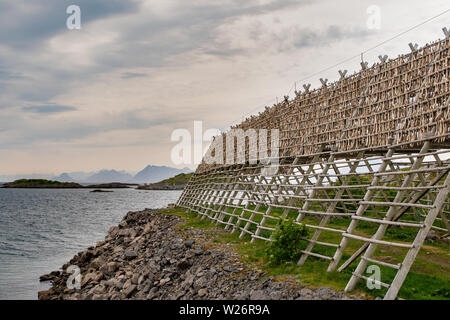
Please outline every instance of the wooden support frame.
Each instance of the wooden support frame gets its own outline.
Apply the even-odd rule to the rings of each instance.
[[[381,285],[389,289],[384,299],[395,299],[430,228],[448,237],[450,233],[450,207],[448,199],[450,160],[441,155],[450,153],[450,37],[420,48],[415,47],[412,53],[390,60],[381,55],[380,63],[351,76],[342,73],[339,81],[330,84],[324,80],[320,89],[312,90],[309,85],[291,101],[287,98],[255,117],[251,117],[232,128],[246,129],[280,129],[279,172],[272,177],[262,176],[263,158],[256,164],[243,163],[238,165],[209,164],[201,163],[177,202],[179,206],[195,212],[204,219],[209,219],[233,232],[238,231],[241,238],[249,235],[252,241],[271,241],[277,223],[295,215],[295,222],[314,231],[298,264],[306,264],[310,257],[329,261],[328,271],[342,271],[357,259],[361,258],[346,287],[346,291],[351,291],[360,279],[368,280],[364,273],[369,262],[398,270],[391,284],[379,281]],[[402,263],[395,264],[377,260],[374,253],[377,246],[400,246],[408,250]],[[386,240],[384,236],[388,228],[413,228],[417,232],[414,242],[404,243]],[[365,242],[349,259],[339,266],[349,241],[361,241]],[[377,224],[376,232],[370,236],[362,236],[356,232],[361,222]],[[339,243],[328,243],[320,237],[326,232],[333,232],[340,235]],[[321,245],[335,249],[332,258],[320,252]],[[347,222],[338,227],[331,223],[335,218]]]

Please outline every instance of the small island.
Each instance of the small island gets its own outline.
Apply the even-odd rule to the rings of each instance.
[[[136,189],[141,190],[183,190],[186,185],[191,177],[192,173],[182,173],[168,179],[166,179],[156,183],[150,184],[139,185]]]
[[[83,186],[77,183],[71,182],[63,182],[41,179],[21,179],[13,182],[6,183],[1,186],[3,188],[49,188],[53,189],[60,188],[84,188]]]

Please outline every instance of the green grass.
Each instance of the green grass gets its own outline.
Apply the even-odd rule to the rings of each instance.
[[[196,228],[204,230],[211,235],[213,242],[231,245],[240,255],[243,261],[257,266],[272,276],[282,279],[286,277],[295,277],[304,284],[311,287],[324,286],[343,291],[351,276],[351,272],[357,267],[359,259],[354,262],[343,272],[327,272],[328,261],[311,257],[300,267],[295,263],[285,263],[278,265],[270,265],[265,255],[266,242],[260,240],[250,243],[248,234],[244,239],[239,239],[239,232],[232,233],[226,232],[217,232],[218,226],[206,218],[201,220],[196,213],[187,213],[184,208],[163,209],[163,213],[179,215],[187,222],[179,228]],[[448,260],[449,250],[438,245],[428,244],[420,251],[397,297],[405,299],[440,299],[449,300],[450,278],[450,268]],[[407,249],[386,247],[376,249],[374,258],[380,260],[392,263],[401,263]],[[360,280],[355,290],[350,293],[365,298],[383,297],[386,292],[386,288],[369,290],[364,281]],[[410,241],[411,234],[399,228],[388,233],[388,237],[399,241]],[[319,240],[331,243],[339,243],[341,236],[335,232],[323,231]],[[350,257],[363,243],[359,241],[350,241],[344,253],[341,263]],[[396,270],[381,266],[381,281],[389,284],[393,280]],[[315,246],[314,252],[330,256],[334,254],[335,248],[320,246]],[[342,219],[334,219],[329,225],[345,230],[347,225]],[[363,235],[371,234],[375,227],[364,226],[358,229],[358,234]],[[304,222],[313,223],[315,218],[306,218]],[[273,211],[273,215],[281,215],[281,211]],[[260,221],[261,216],[256,214],[256,221]],[[275,226],[277,222],[270,222],[266,224]],[[248,218],[251,214],[247,212],[243,215]],[[255,225],[251,224],[250,230],[255,229]],[[241,214],[243,210],[238,210],[236,214]],[[243,222],[240,226],[244,226],[247,222]]]
[[[154,183],[154,185],[167,185],[174,186],[183,185],[187,184],[193,173],[182,173],[173,177]]]

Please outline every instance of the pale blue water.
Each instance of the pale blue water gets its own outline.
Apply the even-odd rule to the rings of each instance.
[[[0,189],[0,299],[37,299],[37,291],[46,289],[48,285],[39,283],[39,276],[57,270],[77,253],[103,239],[111,226],[118,224],[128,211],[135,211],[147,208],[160,208],[176,202],[182,191],[143,191],[131,189],[116,189],[110,193],[91,193],[89,189]]]

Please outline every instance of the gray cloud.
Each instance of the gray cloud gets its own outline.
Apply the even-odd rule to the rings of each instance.
[[[229,20],[241,17],[261,14],[286,8],[308,4],[309,0],[285,0],[273,1],[263,4],[256,0],[248,0],[244,3],[240,0],[231,0],[225,5],[213,2],[207,2],[193,3],[185,1],[179,3],[171,9],[171,13],[169,17],[156,14],[142,19],[131,20],[128,24],[122,26],[120,37],[110,50],[104,50],[98,55],[97,62],[101,65],[111,68],[140,67],[144,66],[151,67],[158,67],[164,64],[168,57],[188,52],[195,49],[208,50],[208,46],[213,42],[216,36],[218,26]],[[208,53],[222,55],[226,55],[213,49]],[[237,50],[233,52],[239,53]]]
[[[68,91],[82,78],[87,80],[99,73],[108,69],[105,65],[101,70],[95,66],[70,70],[63,70],[56,65],[51,64],[54,53],[48,46],[50,39],[55,36],[72,32],[66,29],[66,8],[75,2],[71,0],[53,0],[39,1],[15,0],[13,1],[1,1],[0,6],[0,20],[2,24],[0,35],[0,95],[7,95],[14,98],[6,104],[19,105],[29,103],[48,103],[56,96]],[[74,3],[81,7],[82,26],[94,21],[103,19],[116,15],[124,15],[136,12],[139,8],[141,0],[98,0],[94,1],[88,0],[79,0]],[[72,61],[67,61],[66,67],[71,65]],[[55,58],[59,63],[62,57]]]
[[[4,81],[15,80],[23,79],[26,77],[22,74],[17,72],[7,70],[4,68],[5,69],[0,69],[0,81]]]
[[[13,0],[15,1],[5,2],[0,5],[0,21],[2,21],[2,31],[0,34],[0,43],[14,49],[30,49],[36,46],[41,46],[45,40],[61,32],[66,30],[66,20],[68,16],[66,13],[66,8],[75,2],[71,0],[51,0],[41,1]],[[82,22],[87,23],[113,15],[133,12],[137,10],[140,1],[134,0],[98,0],[94,1],[88,0],[78,0],[75,4],[81,7]]]
[[[374,32],[362,27],[358,28],[347,28],[335,25],[330,25],[324,30],[298,29],[295,30],[296,35],[295,37],[294,46],[298,48],[307,47],[326,45],[333,42],[337,42],[345,39],[356,38],[354,39],[363,38],[374,34]]]
[[[124,72],[126,73],[122,73],[121,78],[125,79],[138,78],[147,77],[148,75],[144,73],[128,72]]]
[[[142,1],[138,0],[80,0],[75,3],[81,7],[82,31],[72,31],[66,30],[66,9],[73,1],[49,0],[45,2],[37,1],[17,0],[1,4],[0,18],[4,26],[0,35],[0,48],[8,48],[0,53],[0,59],[5,66],[0,73],[0,81],[10,81],[0,91],[7,90],[9,95],[15,95],[15,104],[39,103],[46,104],[57,96],[71,90],[81,79],[85,82],[105,72],[111,72],[117,69],[138,68],[146,67],[155,68],[164,66],[169,57],[200,49],[209,55],[224,56],[231,56],[244,53],[237,49],[229,49],[211,46],[216,34],[216,28],[226,21],[240,17],[260,14],[293,6],[303,5],[309,1],[287,0],[273,1],[263,4],[256,0],[247,0],[244,5],[240,0],[231,0],[225,5],[208,1],[190,2],[181,1],[172,7],[168,15],[151,12],[147,15],[140,15]],[[113,16],[131,16],[119,25],[113,25],[117,38],[114,42],[100,45],[91,51],[92,64],[70,68],[73,61],[64,59],[61,55],[55,56],[59,63],[54,65],[49,62],[54,54],[48,46],[48,40],[55,36],[67,34],[69,42],[74,32],[84,33],[83,28],[88,28],[89,23]],[[127,79],[148,76],[139,72],[122,72],[122,78]],[[60,69],[62,61],[66,70]],[[18,84],[13,86],[12,79]]]
[[[51,114],[72,111],[78,109],[72,106],[67,106],[51,104],[50,105],[46,105],[28,106],[21,108],[25,112],[29,112],[43,114]]]
[[[7,149],[13,147],[21,147],[39,142],[69,142],[78,139],[82,139],[96,134],[108,132],[116,130],[133,130],[146,129],[161,125],[174,127],[178,126],[187,119],[191,120],[192,115],[189,115],[189,111],[172,113],[170,116],[163,114],[155,115],[144,109],[134,109],[114,114],[104,114],[102,118],[90,119],[82,122],[76,121],[70,119],[62,121],[52,121],[50,125],[42,119],[31,122],[28,119],[20,118],[13,119],[17,126],[10,126],[10,136],[0,137],[0,149]],[[34,107],[28,107],[30,112],[46,113],[48,106],[36,106]],[[0,128],[5,127],[4,123],[8,123],[7,119],[0,118]],[[74,108],[65,106],[53,106],[57,108]]]

